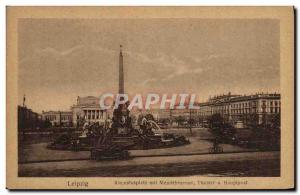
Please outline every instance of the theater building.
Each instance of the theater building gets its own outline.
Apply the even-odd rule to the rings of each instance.
[[[71,106],[72,117],[72,121],[74,126],[77,126],[84,122],[95,122],[104,123],[106,119],[108,119],[110,115],[110,113],[100,108],[99,99],[98,97],[90,96],[84,97],[80,97],[78,96],[76,105]]]

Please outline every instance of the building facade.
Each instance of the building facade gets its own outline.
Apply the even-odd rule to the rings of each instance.
[[[263,93],[251,95],[231,95],[230,93],[227,95],[223,95],[210,98],[208,102],[204,103],[200,110],[200,115],[204,120],[213,114],[219,114],[227,121],[233,124],[242,123],[246,125],[257,124],[270,123],[276,115],[280,115],[281,109],[280,94],[272,93],[274,94],[265,94]]]
[[[34,112],[30,109],[25,106],[18,106],[18,129],[21,130],[27,129],[30,128],[30,129],[39,127],[41,124],[41,117],[38,113]]]
[[[220,114],[224,120],[234,125],[237,124],[249,125],[254,124],[263,124],[270,123],[274,117],[280,115],[281,109],[280,94],[275,93],[271,94],[258,93],[253,95],[232,95],[231,93],[227,93],[229,94],[217,96],[210,98],[207,102],[199,103],[200,109],[193,110],[185,109],[161,110],[153,110],[152,112],[156,117],[158,119],[162,119],[167,118],[172,121],[176,119],[176,117],[182,117],[186,120],[190,118],[197,121],[197,123],[207,123],[210,117],[214,114]]]
[[[52,126],[72,126],[72,112],[70,111],[43,111],[42,114],[42,120],[44,121],[48,121],[50,122]]]
[[[141,113],[151,113],[157,121],[165,119],[173,124],[181,120],[187,121],[191,119],[197,124],[204,124],[208,122],[210,117],[214,114],[220,114],[224,120],[234,125],[238,124],[242,124],[242,126],[254,124],[267,124],[271,122],[273,118],[279,115],[280,116],[281,109],[280,94],[272,93],[274,94],[263,94],[263,93],[251,95],[233,95],[229,94],[212,97],[206,102],[196,104],[201,108],[199,109],[153,109],[145,111],[133,110],[131,111],[131,115],[137,115]],[[71,107],[71,111],[66,111],[62,112],[58,111],[50,111],[42,113],[42,120],[51,122],[52,126],[73,126],[77,127],[86,122],[90,122],[95,123],[95,122],[104,123],[107,119],[111,119],[113,109],[108,110],[104,110],[100,108],[98,97],[90,96],[77,98],[77,103]]]
[[[85,97],[78,97],[77,100],[77,104],[72,106],[71,108],[72,118],[72,122],[74,126],[83,125],[80,123],[87,122],[95,122],[104,123],[106,119],[108,119],[110,115],[108,111],[100,108],[99,99],[100,98],[92,96],[89,96]]]

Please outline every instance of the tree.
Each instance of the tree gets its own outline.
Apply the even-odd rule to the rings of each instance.
[[[225,121],[221,114],[217,113],[218,114],[213,114],[209,119],[209,124],[212,131],[212,132],[216,137],[221,138],[224,140],[227,140],[232,138],[236,132],[234,127],[229,123]]]
[[[188,123],[192,126],[196,124],[196,120],[192,118],[188,120]]]
[[[182,125],[184,121],[184,117],[182,116],[178,116],[175,118],[175,122],[176,121],[178,125]]]
[[[165,118],[161,118],[160,120],[159,118],[159,122],[165,124],[170,124],[170,119]]]
[[[249,115],[248,126],[252,127],[253,128],[257,128],[258,126],[258,120],[259,118],[257,113],[253,113]]]
[[[273,116],[272,117],[270,121],[271,123],[271,127],[275,129],[280,129],[281,125],[281,119],[280,114],[276,114]]]
[[[43,120],[42,128],[47,128],[51,127],[51,123],[48,119],[44,121]]]
[[[209,124],[212,129],[221,128],[224,122],[224,120],[222,116],[218,113],[217,114],[213,114],[209,119]]]

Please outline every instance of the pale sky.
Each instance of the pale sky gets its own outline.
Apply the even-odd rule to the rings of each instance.
[[[125,77],[125,92],[130,94],[141,93],[196,93],[199,101],[203,102],[211,96],[230,92],[236,94],[250,94],[258,92],[280,92],[279,65],[280,60],[279,49],[279,21],[272,19],[73,19],[20,19],[18,27],[18,60],[19,64],[18,81],[19,104],[22,104],[22,96],[26,93],[26,106],[40,113],[43,110],[68,110],[76,101],[77,96],[99,96],[105,92],[116,93],[118,85],[118,70],[119,44],[123,45]]]

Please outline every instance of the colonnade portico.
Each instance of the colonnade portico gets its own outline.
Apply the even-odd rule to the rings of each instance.
[[[84,119],[91,120],[103,119],[105,118],[104,114],[104,110],[96,109],[83,109],[84,115]]]

